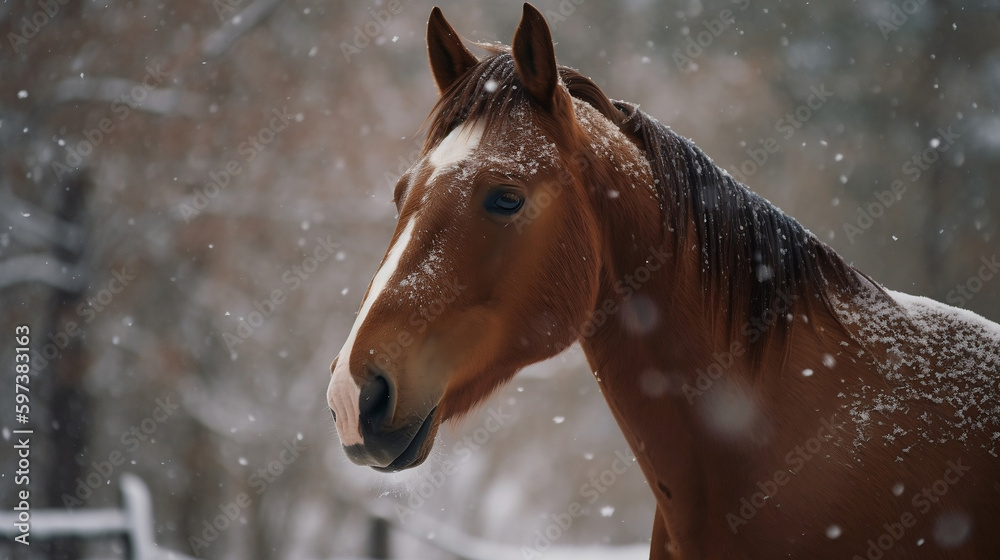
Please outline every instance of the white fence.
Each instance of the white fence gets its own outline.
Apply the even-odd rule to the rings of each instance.
[[[87,539],[118,537],[126,540],[129,560],[198,560],[189,556],[160,548],[156,545],[153,530],[154,522],[151,495],[141,478],[131,473],[124,473],[121,478],[122,508],[83,509],[68,511],[53,509],[33,511],[30,520],[30,538],[32,542],[71,537]],[[495,543],[474,537],[430,517],[415,518],[404,526],[395,523],[390,512],[371,503],[357,503],[371,518],[368,559],[393,558],[390,548],[392,531],[402,532],[423,540],[429,534],[436,535],[430,544],[463,560],[505,560],[523,558],[523,551],[515,546]],[[618,560],[645,560],[649,553],[648,544],[618,547],[564,547],[554,546],[543,552],[546,560],[585,560],[601,558],[614,558]],[[0,513],[0,538],[13,540],[20,532],[16,526],[17,517],[14,513]],[[15,543],[10,546],[23,546]]]
[[[91,539],[110,537],[120,537],[126,539],[129,560],[196,560],[188,556],[160,548],[156,545],[153,533],[153,512],[150,492],[142,480],[134,474],[126,473],[121,476],[122,508],[85,509],[66,511],[55,509],[32,511],[30,519],[30,538],[32,542],[68,537]],[[12,540],[21,533],[16,526],[17,516],[12,513],[0,513],[0,537]],[[24,546],[16,543],[11,546]]]

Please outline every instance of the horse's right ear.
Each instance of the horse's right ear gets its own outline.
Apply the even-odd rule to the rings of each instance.
[[[512,43],[512,53],[516,71],[529,94],[547,110],[551,110],[555,102],[555,94],[559,76],[551,33],[543,15],[531,4],[525,2],[521,21],[514,35]]]
[[[478,63],[478,59],[467,49],[456,32],[445,19],[440,8],[434,7],[430,15],[427,30],[427,40],[430,64],[432,72],[440,93],[446,90],[469,69]]]

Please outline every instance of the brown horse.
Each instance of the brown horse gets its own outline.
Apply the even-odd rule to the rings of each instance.
[[[430,15],[427,37],[431,69],[441,95],[430,117],[422,155],[396,184],[399,223],[346,342],[333,364],[328,397],[344,449],[353,462],[383,471],[403,470],[425,461],[441,423],[465,414],[526,365],[551,357],[578,340],[602,390],[658,502],[651,544],[651,558],[716,559],[745,558],[1000,558],[1000,376],[1000,327],[974,314],[885,289],[858,271],[788,216],[729,176],[691,143],[628,103],[611,101],[590,79],[556,63],[551,35],[541,13],[527,4],[511,48],[480,44],[488,53],[481,61],[469,51],[436,7]]]

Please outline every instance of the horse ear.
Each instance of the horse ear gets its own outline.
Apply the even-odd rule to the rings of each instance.
[[[427,41],[431,70],[439,90],[441,94],[469,69],[478,63],[478,59],[467,49],[456,32],[445,19],[440,8],[434,7],[430,15],[427,30]]]
[[[558,73],[551,33],[543,15],[529,3],[524,3],[521,21],[514,35],[512,49],[516,71],[528,93],[547,109],[553,108],[555,91],[558,79]]]

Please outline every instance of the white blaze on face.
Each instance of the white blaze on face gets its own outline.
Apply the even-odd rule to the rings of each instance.
[[[364,443],[360,429],[360,413],[359,406],[360,388],[352,377],[350,359],[357,334],[367,317],[368,313],[394,274],[410,241],[415,223],[415,216],[411,216],[410,220],[390,250],[385,260],[373,279],[370,289],[348,337],[338,356],[328,390],[328,402],[336,414],[336,426],[342,444],[346,446]],[[424,164],[431,166],[431,174],[427,181],[428,185],[440,173],[468,159],[479,145],[483,132],[482,123],[465,123],[449,133],[427,157]]]
[[[439,173],[469,158],[480,142],[483,134],[483,126],[479,121],[475,123],[464,123],[450,132],[429,155],[428,162],[432,167],[432,172],[427,182],[432,182]]]
[[[336,427],[343,446],[361,444],[363,440],[360,430],[360,415],[359,404],[360,388],[351,375],[350,358],[357,334],[369,311],[394,274],[411,238],[415,222],[415,216],[411,216],[410,220],[389,251],[385,260],[372,281],[370,289],[347,339],[337,358],[337,364],[332,374],[332,378],[328,390],[328,403],[336,414]]]

